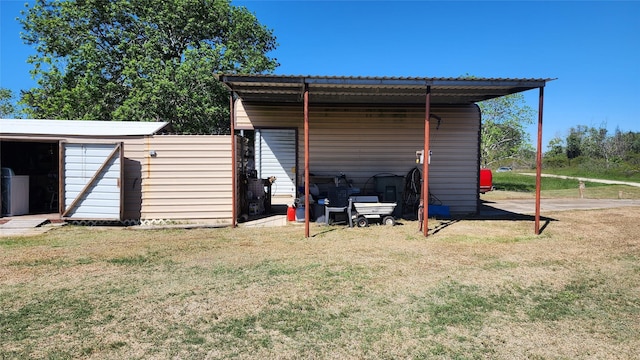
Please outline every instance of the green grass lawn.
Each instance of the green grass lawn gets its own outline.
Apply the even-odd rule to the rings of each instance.
[[[636,168],[626,167],[622,169],[615,167],[609,168],[609,169],[601,167],[594,169],[585,169],[584,166],[571,166],[573,167],[551,168],[544,168],[545,173],[575,177],[593,178],[624,181],[640,182],[640,169]]]
[[[533,196],[535,192],[536,182],[535,176],[523,175],[516,172],[493,173],[493,184],[496,191],[482,195],[486,197],[499,197],[501,192],[514,192],[526,197]],[[616,199],[619,198],[630,199],[640,199],[640,187],[635,187],[623,185],[612,185],[593,182],[585,182],[584,198]],[[571,179],[564,179],[548,177],[541,177],[542,184],[541,185],[542,195],[546,197],[575,198],[579,197],[579,181]]]
[[[496,190],[528,192],[534,192],[536,187],[536,180],[535,176],[523,175],[516,172],[502,172],[493,174],[493,185]],[[578,189],[579,181],[570,179],[563,179],[547,177],[541,178],[542,184],[542,189],[547,190],[555,190]],[[606,184],[588,182],[584,184],[588,187],[594,187],[605,186]]]

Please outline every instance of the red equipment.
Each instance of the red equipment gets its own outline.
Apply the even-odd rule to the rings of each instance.
[[[492,190],[493,189],[492,180],[492,173],[490,169],[486,169],[482,168],[484,169],[480,169],[479,191],[481,193],[485,193]]]

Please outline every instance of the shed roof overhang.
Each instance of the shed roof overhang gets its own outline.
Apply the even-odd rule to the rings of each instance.
[[[37,135],[70,136],[105,137],[128,136],[149,136],[158,133],[169,124],[166,122],[148,122],[126,121],[100,121],[78,120],[54,120],[32,119],[0,119],[0,135]]]
[[[385,104],[424,105],[427,87],[431,87],[431,104],[469,104],[537,88],[544,87],[546,82],[554,79],[477,78],[391,77],[362,77],[261,75],[221,74],[216,77],[246,102],[275,103],[302,103],[304,91],[307,87],[310,95],[309,102],[317,104]]]

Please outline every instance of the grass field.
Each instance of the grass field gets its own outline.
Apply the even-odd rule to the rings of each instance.
[[[535,192],[535,177],[512,172],[493,173],[493,185],[498,190],[510,191],[531,192]],[[543,177],[541,179],[542,183],[542,187],[545,191],[569,189],[578,189],[579,181],[577,180]],[[597,187],[608,186],[604,184],[592,182],[586,182],[586,187]]]
[[[577,177],[595,178],[602,179],[625,181],[640,182],[640,168],[636,165],[626,164],[613,164],[611,167],[607,168],[605,164],[595,162],[593,163],[574,164],[573,166],[563,167],[545,167],[544,172],[553,174]]]
[[[482,196],[485,198],[496,199],[499,198],[531,198],[535,196],[535,177],[526,175],[519,174],[515,172],[493,173],[493,185],[497,191],[489,192]],[[640,199],[640,187],[636,187],[624,185],[610,185],[593,182],[586,182],[585,185],[584,197],[595,199],[615,199],[619,198],[632,199]],[[541,193],[542,197],[551,198],[578,198],[580,195],[578,190],[579,184],[578,180],[543,177],[541,186],[542,188]]]
[[[313,238],[303,239],[301,227],[173,230],[146,231],[114,228],[63,227],[35,237],[0,238],[0,358],[101,359],[183,358],[196,359],[350,359],[516,359],[636,359],[640,341],[640,207],[591,211],[573,211],[544,214],[554,219],[540,236],[533,235],[532,221],[482,221],[428,222],[434,234],[424,239],[413,221],[395,227],[373,226],[368,228],[312,227]]]

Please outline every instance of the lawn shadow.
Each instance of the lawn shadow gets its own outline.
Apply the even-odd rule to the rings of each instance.
[[[481,200],[480,208],[478,213],[464,216],[452,218],[458,221],[463,220],[472,220],[517,221],[527,221],[534,222],[536,216],[507,210],[492,206],[496,202]],[[540,216],[540,220],[543,224],[540,229],[540,233],[542,233],[552,221],[558,221],[557,219],[544,216]]]
[[[462,220],[458,219],[452,219],[450,220],[444,220],[439,223],[431,232],[432,235],[434,235],[446,228]]]
[[[447,218],[435,217],[431,217],[428,219],[439,221],[438,225],[428,230],[429,234],[434,235],[440,232],[448,227],[465,220],[478,220],[501,221],[520,221],[535,222],[535,216],[533,215],[502,209],[496,206],[491,206],[497,202],[492,201],[480,200],[481,203],[478,214],[460,215],[455,215]],[[330,226],[323,227],[323,230],[311,236],[313,237],[325,234],[339,229],[348,228],[348,225],[344,226],[333,226],[337,224],[333,224]],[[557,219],[544,216],[540,216],[540,220],[542,224],[539,230],[540,235],[545,230],[552,221],[558,221]],[[405,226],[402,220],[415,221],[415,219],[411,219],[410,214],[406,214],[400,219],[396,219],[396,226]]]
[[[323,230],[311,235],[312,238],[315,237],[323,235],[341,229],[345,228],[345,226],[327,225],[326,225],[319,228]],[[349,227],[347,226],[346,226],[347,228]]]

